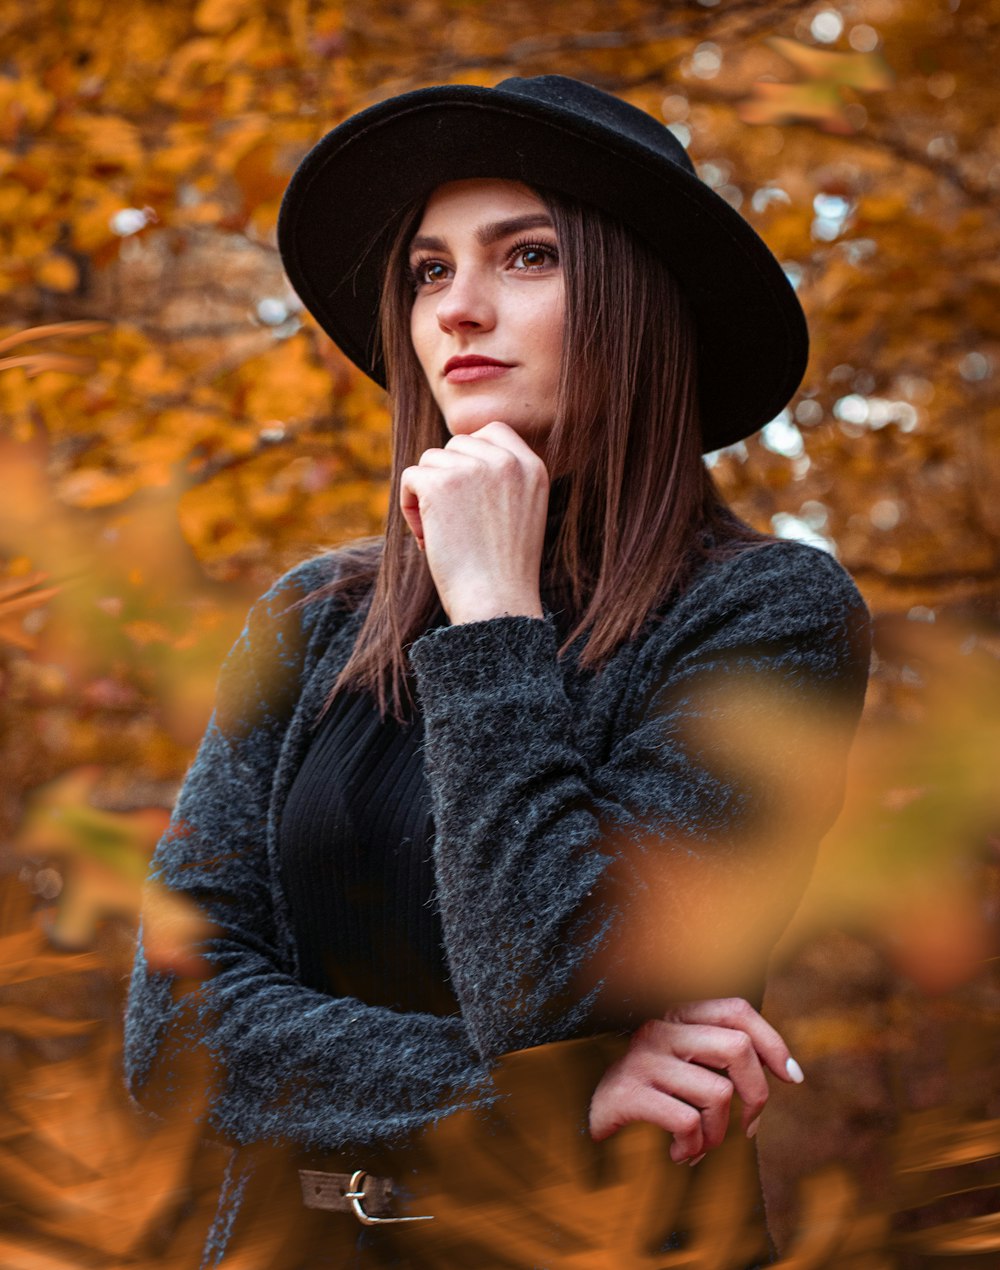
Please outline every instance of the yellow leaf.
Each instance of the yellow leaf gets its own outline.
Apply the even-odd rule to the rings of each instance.
[[[224,214],[225,209],[220,203],[212,201],[196,204],[178,211],[174,218],[177,223],[200,225],[214,225],[218,223]]]
[[[744,123],[765,125],[805,121],[821,123],[829,131],[848,134],[854,131],[844,112],[845,103],[836,84],[820,81],[792,84],[763,81],[754,84],[753,95],[740,105],[739,114]]]
[[[205,141],[188,140],[179,142],[166,146],[157,152],[152,163],[153,170],[171,177],[176,177],[197,168],[205,159],[208,153]]]
[[[112,166],[125,169],[135,168],[141,163],[143,156],[141,136],[137,127],[124,119],[109,115],[76,117],[73,121],[72,127],[68,129],[85,148],[92,161],[101,166]]]
[[[134,473],[116,474],[90,468],[72,472],[60,482],[57,493],[61,501],[82,508],[95,508],[116,504],[131,496],[136,490],[139,481]]]
[[[866,92],[885,91],[893,85],[895,78],[891,68],[878,52],[845,53],[815,48],[784,37],[773,37],[764,41],[810,79],[822,79]]]
[[[247,0],[201,0],[194,14],[194,23],[199,30],[210,33],[220,33],[229,30],[245,17],[254,6]]]
[[[5,219],[15,214],[27,196],[27,192],[8,177],[0,188],[0,217]]]
[[[90,184],[85,196],[81,201],[70,222],[70,230],[74,247],[89,254],[105,244],[118,241],[118,237],[111,228],[112,217],[122,208],[122,197],[96,181]]]
[[[246,412],[251,418],[262,421],[270,419],[292,421],[320,414],[329,409],[330,383],[327,373],[312,360],[307,340],[296,338],[278,345],[264,354],[244,364],[239,374],[246,391]]]
[[[130,377],[134,385],[144,393],[160,395],[176,392],[183,386],[184,378],[180,370],[168,365],[162,352],[158,350],[150,350],[136,361],[132,367]]]
[[[63,255],[52,253],[43,257],[36,265],[34,271],[36,280],[39,285],[49,290],[66,293],[75,290],[79,283],[79,273],[75,262]]]
[[[22,267],[29,268],[35,261],[50,254],[54,254],[53,247],[59,236],[59,227],[55,224],[42,226],[25,223],[16,223],[14,231],[11,255]]]

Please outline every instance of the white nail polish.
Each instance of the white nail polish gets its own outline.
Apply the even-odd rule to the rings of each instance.
[[[761,1115],[758,1115],[747,1128],[746,1133],[747,1138],[750,1139],[754,1138],[758,1131],[761,1119]]]
[[[688,1165],[693,1167],[695,1165],[705,1158],[705,1153],[704,1153],[693,1158],[688,1161]]]
[[[790,1079],[796,1083],[802,1083],[804,1080],[804,1074],[801,1068],[795,1059],[790,1057],[786,1063],[786,1070]]]

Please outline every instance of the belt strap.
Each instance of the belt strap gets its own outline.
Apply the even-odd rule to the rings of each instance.
[[[391,1178],[374,1177],[363,1170],[357,1170],[352,1173],[328,1173],[314,1170],[298,1169],[304,1207],[351,1213],[364,1225],[429,1220],[433,1216],[395,1217],[390,1215],[392,1208],[393,1182]]]

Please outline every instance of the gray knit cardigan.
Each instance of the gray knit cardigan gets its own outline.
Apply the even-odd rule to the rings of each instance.
[[[425,722],[425,765],[432,796],[437,899],[452,982],[462,1013],[447,1017],[398,1012],[306,988],[299,980],[290,918],[278,881],[276,846],[284,802],[312,737],[312,724],[356,637],[363,616],[336,599],[289,607],[334,575],[336,555],[312,559],[285,574],[255,605],[220,674],[216,707],[152,863],[152,879],[194,900],[216,926],[201,948],[213,977],[194,985],[149,968],[140,931],[126,1015],[124,1060],[127,1086],[140,1105],[170,1116],[183,1112],[185,1063],[201,1058],[212,1077],[201,1084],[205,1130],[241,1148],[269,1142],[322,1150],[392,1144],[454,1109],[491,1102],[490,1065],[507,1052],[636,1022],[649,1002],[603,1001],[599,978],[586,990],[588,962],[613,945],[628,916],[628,876],[643,888],[642,863],[705,860],[740,883],[769,833],[786,844],[774,936],[798,903],[820,838],[840,808],[843,759],[862,706],[869,660],[868,611],[847,574],[830,555],[798,543],[781,541],[701,564],[684,593],[659,612],[595,674],[577,666],[578,644],[559,659],[555,620],[510,616],[432,629],[414,643],[409,654]],[[838,725],[819,784],[803,757],[803,736],[820,708]],[[739,763],[711,737],[756,734],[771,748],[766,763]],[[778,695],[726,693],[738,675],[773,688]],[[781,726],[754,714],[780,698]]]

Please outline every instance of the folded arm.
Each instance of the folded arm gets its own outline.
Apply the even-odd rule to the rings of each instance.
[[[488,1076],[471,1047],[462,1019],[400,1013],[307,989],[292,975],[273,903],[266,849],[269,795],[290,708],[301,676],[302,615],[285,611],[298,594],[284,581],[257,604],[220,677],[218,705],[183,785],[170,825],[154,855],[151,880],[193,900],[212,929],[193,951],[208,963],[209,976],[187,981],[148,965],[141,927],[125,1022],[125,1076],[134,1099],[151,1110],[174,1114],[183,1109],[205,1119],[208,1129],[231,1142],[287,1141],[318,1149],[395,1140],[450,1108],[488,1098]]]
[[[507,617],[440,628],[424,636],[411,651],[426,723],[426,761],[435,817],[438,896],[453,983],[477,1051],[485,1058],[611,1025],[635,1026],[680,999],[738,995],[761,977],[768,951],[799,900],[818,840],[837,814],[844,754],[861,706],[868,661],[867,614],[844,570],[819,552],[780,544],[714,567],[706,584],[692,589],[638,653],[626,686],[610,680],[603,691],[625,695],[600,709],[602,684],[594,685],[595,716],[625,708],[607,752],[594,762],[595,738],[582,745],[589,723],[569,697],[551,621]]]

